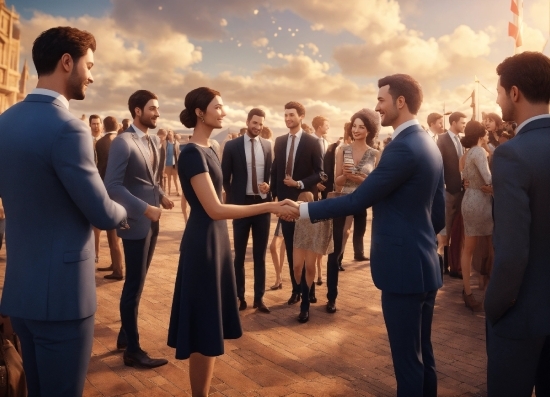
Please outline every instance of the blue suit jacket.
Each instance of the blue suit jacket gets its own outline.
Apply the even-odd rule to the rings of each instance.
[[[436,232],[442,229],[445,223],[445,207],[442,157],[437,146],[420,126],[412,126],[402,131],[383,151],[379,165],[352,194],[308,204],[309,215],[312,221],[355,214],[369,207],[373,206],[373,217],[371,247],[371,270],[374,283],[381,290],[396,293],[421,293],[437,289],[443,286],[437,253]]]
[[[524,126],[515,138],[495,149],[493,160],[494,213],[494,235],[495,260],[484,304],[488,320],[492,323],[494,332],[499,336],[518,339],[550,335],[550,165],[550,119],[546,118],[533,121]]]
[[[129,229],[118,229],[117,233],[122,239],[137,240],[145,238],[151,227],[151,221],[144,215],[147,205],[159,207],[160,198],[164,193],[159,186],[158,179],[147,154],[143,150],[138,137],[131,125],[126,131],[118,136],[113,140],[110,148],[104,182],[110,197],[115,201],[120,204],[127,210]],[[160,144],[158,136],[151,135],[151,141],[156,151],[156,158],[158,164],[160,156],[159,148]],[[157,173],[159,168],[157,164]]]
[[[221,165],[223,176],[223,186],[226,193],[226,203],[233,204],[241,205],[245,203],[247,180],[248,182],[248,171],[244,143],[244,135],[233,140],[227,142],[224,148]],[[270,184],[270,179],[272,160],[271,142],[260,137],[258,138],[263,150],[264,164],[265,165],[263,178],[266,183]],[[267,200],[272,201],[271,192],[267,194]],[[261,155],[258,152],[256,156]]]
[[[92,138],[88,127],[80,120],[76,118],[57,100],[50,96],[31,94],[24,101],[13,106],[0,116],[0,192],[6,212],[7,263],[5,281],[0,310],[3,314],[29,319],[47,321],[60,321],[84,318],[93,315],[96,309],[94,242],[91,225],[101,229],[114,229],[127,214],[121,206],[110,200],[95,165]]]

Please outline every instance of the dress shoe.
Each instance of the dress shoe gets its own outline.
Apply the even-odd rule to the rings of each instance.
[[[357,261],[369,261],[369,258],[364,256],[364,254],[360,254],[358,255],[354,255],[354,260]]]
[[[130,353],[126,350],[123,355],[123,360],[125,365],[131,367],[150,368],[154,368],[162,366],[169,362],[165,359],[160,359],[150,358],[147,353],[140,349],[136,352],[132,352]]]
[[[112,264],[107,267],[98,267],[97,270],[100,271],[113,271],[113,267]]]
[[[460,272],[452,271],[449,274],[449,275],[452,279],[453,278],[463,279],[463,277],[461,273]]]
[[[240,304],[239,305],[239,311],[243,311],[243,310],[247,309],[247,302],[243,299],[239,299]]]
[[[292,294],[288,301],[288,305],[292,305],[299,302],[300,300],[300,294],[292,293]]]
[[[313,295],[309,297],[309,302],[312,303],[317,303],[317,299],[315,295]]]
[[[254,302],[253,307],[254,308],[261,312],[266,313],[270,313],[270,309],[265,305],[263,301],[256,301],[258,302]]]
[[[282,283],[278,283],[280,284],[276,284],[270,287],[271,291],[272,290],[282,289]]]
[[[298,321],[301,323],[305,323],[308,322],[309,318],[309,311],[301,311],[298,317]]]
[[[336,312],[335,301],[329,300],[326,305],[326,311],[329,313],[334,313]]]
[[[114,273],[103,276],[105,279],[114,280],[120,281],[123,280],[123,276],[122,275],[118,275]]]
[[[345,268],[341,265],[340,264],[338,270],[341,271],[345,271]]]

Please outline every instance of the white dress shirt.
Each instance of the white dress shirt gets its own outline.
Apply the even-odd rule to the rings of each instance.
[[[521,123],[516,129],[515,134],[517,135],[525,125],[532,121],[545,118],[550,118],[550,114],[542,114],[530,118]]]
[[[427,131],[430,137],[431,137],[433,141],[437,143],[438,138],[438,134],[434,133],[429,127]]]
[[[139,141],[142,145],[142,149],[144,150],[148,157],[146,158],[149,158],[151,154],[149,148],[149,146],[145,132],[142,131],[132,123],[131,126],[134,130],[136,134],[139,139]]]
[[[294,135],[296,136],[294,144],[293,162],[292,167],[291,178],[293,173],[296,159],[296,152],[301,138],[303,133],[304,133],[302,129],[301,129]],[[289,154],[291,145],[292,145],[292,136],[289,132],[287,140],[286,152],[285,163],[285,168],[288,161]],[[297,181],[300,189],[304,189],[304,185],[301,181]]]
[[[315,135],[318,139],[320,146],[323,158],[326,153],[328,147],[328,143],[326,139],[324,137],[320,137],[317,135]]]
[[[405,129],[414,125],[419,125],[419,123],[417,119],[413,119],[403,123],[396,128],[392,134],[392,141]]]
[[[456,134],[449,130],[447,132],[454,144],[457,151],[457,154],[459,158],[463,155],[463,150],[462,145],[460,141],[460,137]]]
[[[257,137],[254,140],[254,146],[255,162],[256,170],[257,184],[261,184],[264,182],[265,162],[265,157],[264,153],[263,148],[259,140],[261,138]],[[248,176],[247,179],[246,191],[246,195],[255,195],[252,185],[252,163],[251,142],[252,138],[245,132],[244,139],[244,146],[247,168],[247,172]],[[260,192],[260,196],[264,199],[268,196]]]
[[[41,88],[35,88],[30,94],[44,95],[53,97],[57,99],[65,106],[68,111],[69,108],[69,101],[61,94],[55,91],[47,89]]]

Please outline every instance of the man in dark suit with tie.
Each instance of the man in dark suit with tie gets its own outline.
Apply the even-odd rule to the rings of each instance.
[[[265,112],[258,108],[254,108],[248,113],[247,122],[247,131],[244,135],[226,143],[222,158],[223,185],[226,193],[226,200],[227,204],[248,205],[272,201],[271,195],[269,191],[270,173],[272,161],[272,149],[269,141],[259,136],[261,132],[265,118]],[[244,310],[248,307],[245,298],[245,272],[244,265],[249,234],[252,230],[254,273],[254,294],[253,307],[264,313],[271,312],[263,301],[265,290],[266,269],[265,260],[269,236],[271,215],[267,213],[249,217],[233,220],[234,249],[235,253],[234,263],[238,298],[240,302],[239,310]]]
[[[314,130],[314,136],[318,139],[323,159],[324,160],[325,155],[327,152],[329,144],[327,140],[328,131],[330,128],[330,124],[328,119],[323,116],[317,116],[312,119],[312,126]],[[326,188],[325,182],[319,182],[317,185],[317,189],[323,199],[326,199],[327,192],[325,194]],[[315,196],[314,199],[317,200],[319,196]]]
[[[146,90],[138,90],[129,97],[128,106],[134,122],[126,131],[115,138],[111,145],[105,180],[107,190],[112,199],[124,206],[127,210],[130,229],[117,231],[123,242],[126,270],[126,279],[123,287],[120,304],[121,328],[117,341],[117,348],[125,348],[123,357],[125,365],[147,368],[152,368],[167,364],[167,360],[150,358],[140,347],[137,320],[139,303],[147,272],[153,256],[159,231],[160,205],[166,209],[171,209],[174,205],[164,194],[158,183],[157,174],[159,167],[159,137],[149,135],[148,128],[155,128],[159,112],[159,105],[156,95]]]
[[[117,135],[118,123],[116,119],[112,116],[107,116],[103,122],[103,124],[105,131],[104,136],[98,140],[95,146],[97,157],[97,165],[100,176],[104,181],[111,144]],[[116,229],[106,230],[106,232],[110,251],[111,263],[109,267],[97,268],[101,271],[112,271],[112,273],[104,276],[105,279],[115,280],[119,281],[123,279],[122,256],[122,251]]]
[[[333,199],[301,204],[299,208],[299,216],[313,221],[349,215],[372,206],[373,212],[371,255],[371,270],[374,283],[382,292],[382,309],[387,329],[397,383],[397,396],[437,397],[437,379],[431,339],[431,327],[437,290],[443,285],[437,256],[436,233],[444,227],[444,196],[443,163],[439,152],[428,135],[421,127],[415,117],[421,105],[423,93],[420,86],[411,76],[399,74],[385,77],[378,82],[379,90],[376,110],[380,113],[382,126],[393,126],[392,140],[383,151],[379,165],[359,187],[351,194]]]
[[[550,223],[550,118],[549,112],[550,94],[550,59],[541,53],[525,52],[504,60],[498,67],[497,102],[502,110],[503,120],[518,122],[517,137],[497,147],[494,153],[493,163],[494,213],[494,231],[493,235],[495,254],[494,264],[484,303],[487,319],[488,397],[514,397],[531,396],[534,388],[536,396],[550,396],[550,249],[548,228]]]
[[[281,201],[285,199],[296,200],[302,191],[308,190],[317,195],[317,184],[322,180],[323,170],[322,155],[318,140],[314,137],[302,131],[301,123],[305,115],[305,107],[297,102],[290,102],[285,105],[285,121],[290,133],[277,138],[274,145],[274,159],[271,172],[271,190],[273,197]],[[295,223],[282,220],[281,225],[288,258],[292,288],[292,294],[288,301],[289,306],[300,301],[300,286],[294,276],[293,263],[293,242]],[[304,299],[309,299],[309,292],[305,295]],[[304,286],[309,291],[304,281]]]
[[[101,229],[124,227],[125,209],[110,199],[95,166],[92,139],[89,128],[69,111],[69,99],[84,100],[87,87],[93,80],[90,70],[94,64],[95,38],[90,33],[69,27],[56,27],[43,32],[33,43],[32,54],[38,77],[37,87],[25,99],[0,115],[0,194],[7,215],[7,262],[0,309],[1,314],[10,315],[13,328],[21,340],[23,362],[29,396],[82,396],[87,369],[92,350],[96,299],[94,244],[91,225]]]
[[[465,153],[460,140],[459,134],[463,132],[466,124],[466,115],[460,112],[454,112],[449,117],[450,129],[445,133],[438,135],[437,145],[441,153],[444,167],[446,212],[445,210],[445,236],[443,236],[444,250],[444,268],[447,269],[449,265],[449,243],[461,245],[461,241],[456,242],[450,241],[453,224],[458,216],[461,214],[461,205],[464,192],[461,173],[459,167],[459,159]],[[451,260],[450,276],[456,278],[461,277],[460,272],[460,261]]]

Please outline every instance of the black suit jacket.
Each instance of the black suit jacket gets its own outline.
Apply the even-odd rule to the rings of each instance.
[[[459,160],[456,148],[451,138],[447,132],[439,135],[437,145],[441,153],[443,159],[445,188],[450,194],[458,194],[462,189],[462,179],[459,168]]]
[[[109,153],[112,141],[116,138],[117,134],[113,132],[113,134],[110,133],[105,135],[97,141],[95,147],[97,162],[97,167],[102,181],[105,177],[106,172]]]
[[[324,200],[328,193],[335,190],[334,186],[335,178],[335,159],[336,149],[338,146],[338,141],[329,145],[325,154],[323,161],[324,167],[324,171],[327,176],[327,180],[323,183],[327,188],[321,193]]]
[[[303,191],[311,191],[317,197],[317,189],[316,185],[321,181],[321,174],[323,171],[323,161],[321,149],[318,140],[312,136],[303,132],[297,148],[294,163],[292,179],[296,181],[301,181],[304,185],[304,190],[286,186],[283,181],[285,177],[286,161],[286,149],[289,133],[279,137],[275,140],[274,151],[274,159],[271,172],[271,191],[274,198],[277,197],[279,201],[286,199],[297,200],[299,194]]]
[[[248,178],[248,172],[244,144],[244,135],[225,143],[221,165],[223,176],[223,186],[226,193],[226,203],[233,204],[241,205],[245,203],[246,189]],[[270,182],[270,172],[272,164],[272,155],[271,142],[260,137],[258,138],[263,150],[264,160],[264,181],[269,184]],[[267,196],[268,201],[272,201],[272,196],[269,192]],[[259,156],[259,153],[254,154]]]

